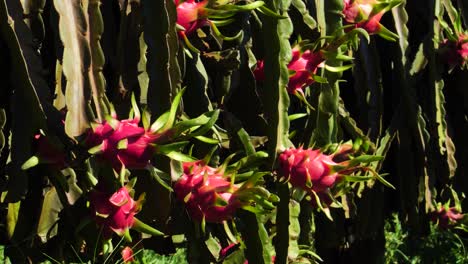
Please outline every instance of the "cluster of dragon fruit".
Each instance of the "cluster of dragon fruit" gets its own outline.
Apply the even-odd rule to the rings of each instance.
[[[172,189],[177,200],[185,209],[190,219],[203,225],[221,223],[234,220],[240,209],[266,214],[274,212],[278,197],[265,187],[266,182],[284,182],[290,186],[291,193],[301,192],[300,199],[306,199],[318,210],[327,211],[330,205],[340,205],[339,196],[350,190],[349,186],[355,181],[382,180],[385,184],[390,185],[369,166],[373,162],[378,161],[380,157],[367,153],[351,142],[338,144],[332,148],[313,148],[305,146],[292,146],[277,153],[277,167],[270,169],[260,166],[242,168],[242,162],[229,164],[231,157],[222,165],[209,159],[200,160],[182,152],[187,150],[185,141],[190,138],[190,133],[199,129],[210,120],[216,122],[217,112],[201,123],[196,119],[182,120],[177,110],[180,99],[174,101],[172,109],[151,124],[144,120],[135,101],[130,119],[119,119],[113,110],[104,120],[96,121],[81,141],[80,146],[87,151],[88,158],[97,163],[111,173],[112,184],[97,178],[89,190],[83,192],[89,202],[90,217],[100,229],[104,239],[110,239],[114,233],[132,242],[130,228],[151,235],[164,235],[161,232],[137,219],[136,215],[144,208],[145,195],[141,193],[138,199],[134,198],[134,186],[139,171],[145,170]],[[187,53],[203,52],[192,43],[200,28],[209,27],[222,38],[228,41],[236,38],[223,36],[217,25],[229,23],[231,17],[238,13],[256,10],[266,15],[275,16],[260,0],[243,5],[220,5],[212,6],[210,1],[175,0],[177,15],[178,35]],[[292,58],[287,66],[290,72],[288,85],[284,87],[291,96],[298,96],[307,106],[306,89],[316,82],[324,81],[318,71],[334,69],[326,63],[342,39],[332,39],[324,44],[311,45],[305,39],[292,47]],[[399,5],[400,1],[354,0],[344,0],[343,18],[346,34],[352,34],[358,30],[359,34],[378,35],[386,39],[394,41],[399,37],[379,23],[386,12]],[[35,138],[37,155],[23,166],[26,170],[38,163],[46,163],[61,170],[73,164],[73,157],[68,156],[44,135],[39,133]],[[455,32],[440,43],[440,58],[451,68],[457,66],[464,67],[468,58],[468,35],[463,32]],[[464,217],[459,209],[440,206],[431,216],[442,228],[448,228]],[[165,155],[180,165],[179,174],[162,179],[158,174],[163,174],[154,167],[154,158],[158,155]],[[259,59],[251,70],[259,86],[263,85],[266,73],[263,60]],[[123,261],[128,262],[134,261],[132,248],[126,247],[122,251]],[[255,180],[245,177],[245,171],[250,171],[252,176]],[[258,160],[266,160],[265,155]],[[277,14],[277,19],[283,19]]]

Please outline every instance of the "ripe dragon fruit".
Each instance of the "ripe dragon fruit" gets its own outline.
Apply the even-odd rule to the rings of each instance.
[[[208,20],[207,19],[207,12],[204,10],[208,3],[208,0],[205,0],[201,2],[195,2],[195,0],[187,0],[183,2],[176,0],[175,2],[176,6],[177,16],[177,22],[180,26],[184,27],[185,31],[180,31],[185,34],[189,35],[196,31],[199,28],[207,24]]]
[[[136,201],[131,197],[127,188],[126,187],[122,187],[114,193],[110,195],[106,193],[98,191],[94,191],[90,193],[90,204],[92,209],[95,213],[97,223],[103,227],[103,237],[111,237],[112,231],[121,236],[130,228],[134,226],[135,220],[134,216],[141,210],[141,201]]]
[[[316,81],[313,78],[313,76],[322,65],[325,60],[323,56],[320,52],[313,52],[308,50],[301,52],[299,47],[297,46],[292,49],[292,58],[288,65],[288,69],[294,73],[290,75],[287,90],[289,94],[303,93],[303,88],[310,85]],[[257,81],[261,82],[265,80],[264,66],[264,62],[261,60],[257,62],[257,66],[253,73]]]
[[[459,220],[463,219],[465,214],[461,214],[459,210],[454,207],[449,207],[451,208],[445,207],[447,206],[440,205],[438,209],[430,214],[431,220],[435,223],[442,229],[447,229],[452,226],[457,224]]]
[[[468,59],[468,34],[461,34],[457,37],[454,37],[454,40],[445,39],[441,45],[439,52],[441,54],[443,61],[451,67],[459,66],[464,67]]]
[[[205,165],[203,161],[198,161],[194,162],[186,162],[183,164],[184,172],[182,176],[174,186],[174,190],[177,197],[180,201],[184,201],[190,214],[193,219],[200,221],[204,218],[206,222],[218,223],[232,218],[236,210],[241,207],[241,202],[237,199],[235,194],[237,187],[217,169]]]
[[[114,169],[118,171],[123,165],[127,168],[141,169],[146,167],[149,163],[155,151],[152,143],[159,139],[160,135],[147,131],[138,125],[140,118],[129,119],[120,121],[114,118],[110,122],[106,121],[94,127],[85,141],[87,146],[92,147],[101,158],[111,163]]]
[[[333,187],[339,174],[333,170],[333,166],[339,165],[332,160],[332,156],[324,155],[320,150],[316,150],[299,148],[291,148],[282,152],[279,156],[279,171],[280,175],[288,178],[290,183],[295,187],[300,188],[308,192],[313,191],[317,193],[323,192]]]
[[[395,40],[399,37],[384,27],[380,22],[381,19],[385,12],[398,5],[402,2],[398,1],[390,1],[364,0],[344,0],[344,4],[343,15],[346,22],[353,25],[357,28],[361,28],[365,30],[370,34],[378,34],[387,39]]]
[[[132,262],[135,261],[134,257],[134,253],[132,249],[128,246],[124,248],[121,253],[123,262],[126,263]]]

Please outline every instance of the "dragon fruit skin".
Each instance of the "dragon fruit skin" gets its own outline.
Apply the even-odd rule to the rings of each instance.
[[[176,2],[177,20],[177,24],[185,28],[185,34],[190,35],[206,23],[205,13],[204,8],[208,4],[208,0],[205,0],[201,2],[195,2],[195,0],[187,0],[181,3],[177,0]]]
[[[438,209],[430,214],[431,220],[436,223],[442,229],[447,229],[451,226],[456,224],[460,220],[464,217],[464,214],[462,214],[454,207],[447,208],[441,205]]]
[[[313,76],[324,61],[323,55],[319,52],[312,52],[308,50],[301,52],[298,46],[292,49],[292,58],[288,65],[288,70],[295,72],[289,78],[287,89],[289,94],[295,94],[299,92],[303,93],[303,88],[310,85],[315,82]],[[253,72],[255,79],[260,82],[264,81],[265,77],[264,66],[264,61],[258,60],[256,69]]]
[[[128,246],[124,248],[121,253],[123,262],[126,263],[132,262],[135,261],[134,257],[134,253],[132,249]]]
[[[337,165],[332,159],[332,157],[321,153],[320,150],[305,149],[299,148],[297,149],[291,148],[282,152],[279,156],[279,174],[288,178],[290,183],[295,187],[308,191],[322,192],[329,188],[333,187],[338,175],[336,172],[332,172],[332,166]]]
[[[113,119],[114,128],[106,121],[96,126],[93,130],[89,132],[85,144],[90,147],[100,145],[100,158],[111,163],[113,168],[118,171],[119,171],[124,164],[126,168],[137,169],[143,169],[148,165],[155,151],[152,143],[159,139],[160,135],[147,131],[138,125],[139,119],[133,119],[121,120]],[[119,149],[119,144],[122,140],[126,140],[126,146]]]
[[[200,221],[204,218],[206,222],[218,223],[232,218],[235,212],[241,205],[234,193],[237,188],[227,179],[215,169],[206,165],[202,161],[194,162],[184,163],[184,173],[174,187],[177,198],[181,201],[185,201],[187,209],[193,219]],[[224,205],[215,204],[222,199]]]
[[[382,27],[380,21],[385,11],[385,9],[375,14],[372,14],[375,5],[379,2],[375,0],[344,0],[344,6],[343,13],[345,21],[350,24],[354,24],[358,28],[362,28],[370,34],[377,34],[381,31]]]
[[[134,216],[139,210],[139,205],[130,195],[126,187],[122,187],[111,195],[105,193],[100,191],[94,191],[90,193],[90,198],[89,198],[92,210],[94,210],[96,222],[104,227],[103,231],[104,237],[110,237],[113,231],[121,236],[125,231],[133,226],[135,222]]]

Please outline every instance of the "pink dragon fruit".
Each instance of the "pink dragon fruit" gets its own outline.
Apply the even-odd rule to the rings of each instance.
[[[195,2],[195,0],[187,0],[183,2],[176,0],[177,24],[178,24],[186,29],[183,33],[188,35],[193,33],[197,29],[206,24],[207,20],[206,16],[207,12],[204,9],[208,3],[208,0],[205,0],[201,2]]]
[[[364,29],[370,34],[378,34],[382,36],[390,39],[394,39],[398,37],[383,26],[380,21],[385,12],[396,6],[400,4],[400,2],[394,1],[389,2],[374,0],[344,0],[344,7],[343,12],[344,18],[347,23],[355,25],[355,27]]]
[[[440,52],[445,63],[452,67],[459,66],[463,67],[466,63],[468,59],[468,35],[464,34],[460,34],[457,41],[453,41],[446,38],[441,45]]]
[[[206,222],[218,223],[232,218],[236,210],[241,207],[241,203],[236,199],[235,191],[238,189],[216,169],[205,165],[203,161],[187,162],[183,164],[184,169],[184,173],[175,185],[174,190],[178,199],[185,202],[188,210],[193,219],[200,221],[204,218]]]
[[[308,50],[301,52],[298,46],[297,46],[292,49],[292,58],[288,65],[289,70],[294,72],[294,74],[290,75],[287,90],[289,94],[303,93],[303,88],[310,85],[315,82],[313,76],[321,66],[325,60],[323,56],[320,52],[312,52]],[[265,78],[264,67],[264,62],[261,60],[257,62],[257,66],[253,73],[257,81],[263,82]]]
[[[98,124],[88,135],[86,141],[86,145],[90,147],[99,146],[97,151],[100,155],[102,159],[111,163],[114,169],[120,170],[123,164],[128,168],[141,169],[146,167],[149,163],[155,151],[152,143],[159,139],[160,135],[147,131],[138,125],[140,118],[121,120],[112,119],[112,125],[106,121],[102,124]]]
[[[111,195],[98,191],[94,191],[90,193],[90,201],[91,207],[94,211],[96,216],[96,220],[99,225],[103,226],[103,233],[105,237],[110,237],[112,232],[113,231],[119,235],[123,235],[129,228],[133,227],[135,221],[134,217],[140,210],[141,205],[139,201],[135,201],[130,195],[128,190],[126,187],[122,187]]]
[[[462,214],[454,207],[447,208],[447,207],[440,205],[440,206],[437,210],[437,211],[432,212],[430,215],[432,221],[438,224],[438,226],[442,229],[447,229],[451,226],[455,225],[459,222],[458,221],[464,218],[464,214]]]
[[[134,257],[134,253],[132,249],[128,246],[124,248],[121,253],[123,262],[126,263],[132,262],[135,261]]]
[[[317,150],[298,148],[291,148],[282,152],[279,156],[279,171],[280,175],[288,178],[290,183],[295,187],[297,187],[309,192],[314,191],[317,193],[324,192],[329,188],[333,187],[339,174],[333,171],[333,166],[339,165],[333,161],[331,156],[326,155]]]

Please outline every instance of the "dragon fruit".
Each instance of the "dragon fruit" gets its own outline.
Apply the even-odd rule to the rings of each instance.
[[[385,12],[396,6],[402,2],[396,1],[389,1],[391,2],[372,0],[344,0],[344,4],[343,15],[346,22],[353,25],[357,28],[361,28],[365,30],[370,34],[378,34],[382,36],[390,39],[394,39],[399,38],[395,34],[391,32],[382,25],[380,21]]]
[[[461,214],[457,208],[453,207],[448,208],[447,206],[440,205],[438,209],[430,214],[431,220],[436,223],[442,229],[447,229],[451,226],[455,225],[459,222],[458,221],[464,218],[464,214]]]
[[[208,0],[205,0],[201,2],[195,2],[195,0],[187,0],[183,2],[176,0],[177,24],[185,28],[184,34],[190,35],[203,25],[207,24],[207,13],[204,9],[208,3]]]
[[[333,170],[333,166],[339,165],[332,160],[332,156],[325,155],[320,150],[316,150],[299,148],[291,148],[282,152],[279,156],[279,170],[280,175],[288,178],[290,183],[295,187],[308,191],[313,191],[317,193],[323,192],[333,187],[339,174]]]
[[[132,249],[128,246],[124,248],[121,253],[123,262],[126,263],[132,262],[135,261],[134,257],[134,253]]]
[[[103,160],[110,162],[115,170],[120,170],[123,164],[127,168],[141,169],[146,167],[149,163],[155,151],[152,144],[161,136],[138,126],[139,118],[129,119],[120,121],[115,118],[109,122],[107,121],[97,125],[88,135],[86,141],[86,145],[90,147],[97,146],[97,152]]]
[[[468,59],[468,35],[464,34],[460,34],[456,40],[445,39],[441,45],[439,52],[442,56],[443,61],[449,65],[450,67],[461,66],[463,67],[466,63]]]
[[[174,190],[178,199],[185,202],[188,211],[193,219],[200,221],[204,218],[206,222],[218,223],[232,218],[236,210],[241,207],[241,203],[236,197],[235,193],[237,189],[219,170],[205,165],[203,161],[197,161],[195,162],[187,162],[183,164],[184,172],[182,176],[174,186]]]
[[[126,187],[122,187],[114,193],[110,195],[100,191],[94,191],[90,193],[90,202],[92,210],[95,212],[96,222],[103,227],[103,233],[104,237],[110,237],[112,232],[112,231],[122,236],[129,228],[133,227],[135,220],[134,216],[140,211],[141,206],[140,201],[136,201],[131,197],[127,188]]]
[[[290,75],[287,90],[289,94],[303,93],[303,88],[310,85],[315,82],[313,76],[321,66],[325,60],[323,56],[320,52],[313,52],[308,50],[301,52],[299,47],[297,46],[292,49],[292,58],[288,65],[288,69],[294,73]],[[257,62],[257,66],[253,73],[257,81],[263,82],[265,78],[264,67],[264,62],[261,60]]]

